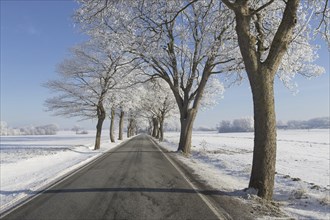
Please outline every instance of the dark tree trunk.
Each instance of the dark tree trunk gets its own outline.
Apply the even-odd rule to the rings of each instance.
[[[197,112],[198,111],[194,109],[190,109],[186,111],[186,112],[182,117],[182,114],[180,119],[181,125],[180,140],[178,150],[184,152],[187,156],[190,152],[191,148],[191,143],[192,135],[193,125]]]
[[[129,138],[131,133],[130,128],[131,130],[130,125],[128,125],[127,130],[127,138]]]
[[[158,119],[155,117],[153,117],[152,121],[153,119],[153,127],[152,136],[156,138],[158,133],[159,133],[158,130],[159,129],[158,126]]]
[[[158,124],[157,129],[156,138],[159,139],[160,137],[160,129]]]
[[[153,125],[152,124],[152,120],[149,119],[148,122],[149,120],[148,134],[151,135],[152,135]]]
[[[97,110],[98,120],[96,128],[97,130],[96,134],[95,145],[94,150],[96,150],[100,149],[101,137],[102,130],[102,126],[106,116],[104,108],[102,103],[99,103],[97,107]]]
[[[273,90],[274,79],[273,75],[268,72],[260,72],[257,79],[251,84],[253,96],[254,116],[254,127],[255,131],[254,133],[255,137],[254,142],[253,163],[249,186],[249,187],[258,189],[258,196],[266,199],[271,200],[273,195],[274,182],[276,158],[276,120],[274,102],[274,88]]]
[[[123,134],[124,118],[124,112],[122,109],[120,113],[119,124],[119,135],[118,140],[123,140]]]
[[[130,136],[134,136],[136,132],[136,122],[134,118],[132,118],[131,121],[131,132]]]
[[[115,110],[113,107],[111,110],[110,126],[110,140],[113,144],[115,142],[114,133],[114,124],[115,114]]]
[[[160,123],[159,128],[159,141],[163,141],[164,139],[164,132],[163,127],[164,121],[165,120],[161,119],[159,125]]]

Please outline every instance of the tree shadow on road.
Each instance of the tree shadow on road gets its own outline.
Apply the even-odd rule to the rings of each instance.
[[[138,192],[145,193],[186,193],[195,194],[214,195],[218,195],[237,196],[239,192],[230,192],[232,193],[225,192],[218,190],[198,190],[182,188],[155,188],[133,187],[119,187],[117,188],[83,188],[55,189],[51,189],[43,191],[37,190],[15,190],[11,191],[5,190],[0,190],[0,194],[5,195],[7,195],[23,193],[31,195],[42,193],[49,194],[72,193],[90,193],[99,192],[106,193],[119,192],[128,193],[126,192],[134,193]]]

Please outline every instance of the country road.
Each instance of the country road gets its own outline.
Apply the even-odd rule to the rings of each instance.
[[[209,199],[207,194],[203,193],[193,185],[178,167],[153,142],[147,135],[139,135],[117,148],[107,153],[96,161],[77,172],[73,175],[50,188],[29,202],[11,212],[2,219],[6,219],[81,219],[230,219],[229,214],[220,209]]]

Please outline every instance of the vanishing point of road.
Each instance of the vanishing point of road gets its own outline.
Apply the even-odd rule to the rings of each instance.
[[[35,220],[42,219],[74,219],[79,220],[88,219],[228,219],[232,218],[225,212],[220,210],[198,189],[188,179],[168,155],[161,150],[148,135],[139,135],[105,154],[95,161],[76,172],[68,178],[49,188],[30,201],[22,205],[3,217],[3,219],[31,219]]]

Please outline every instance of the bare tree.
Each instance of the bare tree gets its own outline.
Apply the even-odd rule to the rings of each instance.
[[[99,42],[88,42],[72,49],[72,57],[63,61],[59,66],[58,71],[61,78],[57,80],[51,80],[44,86],[55,92],[59,93],[59,95],[46,100],[46,106],[49,111],[55,111],[55,115],[61,115],[69,117],[78,117],[85,119],[97,118],[95,147],[95,151],[100,148],[100,141],[103,122],[106,117],[106,110],[104,106],[104,101],[111,91],[116,86],[123,76],[131,71],[131,67],[127,68],[128,62],[124,60],[122,54],[118,53],[113,49],[113,53],[104,50],[105,45]]]
[[[314,56],[309,53],[311,47],[305,34],[307,25],[304,14],[309,10],[307,8],[304,13],[303,8],[299,7],[299,0],[276,1],[277,0],[260,1],[236,0],[238,1],[221,0],[235,13],[236,27],[236,31],[238,39],[238,43],[244,62],[253,95],[255,137],[254,142],[253,164],[249,187],[258,189],[258,195],[268,200],[272,199],[274,185],[274,181],[276,157],[276,120],[274,104],[274,78],[277,73],[285,79],[292,78],[287,74],[299,72],[309,76],[317,75],[321,73],[320,69],[314,68],[309,74],[304,67],[306,60],[311,60]],[[308,59],[303,58],[307,53]],[[281,75],[284,71],[286,75]]]

